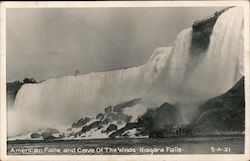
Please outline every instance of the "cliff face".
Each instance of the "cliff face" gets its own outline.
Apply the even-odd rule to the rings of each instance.
[[[6,86],[7,88],[7,99],[8,105],[12,105],[15,100],[17,94],[19,90],[24,84],[31,83],[37,83],[35,79],[31,78],[26,78],[22,81],[24,82],[17,81],[13,82],[7,82]]]
[[[178,124],[181,120],[180,112],[177,106],[166,103],[155,109],[148,110],[143,116],[138,119],[138,131],[140,131],[142,135],[146,134],[152,137],[160,137],[176,135],[170,131],[173,131],[175,126],[179,129],[184,130],[190,133],[187,135],[203,135],[218,134],[237,133],[241,133],[245,131],[245,104],[244,81],[244,76],[229,90],[225,93],[221,95],[202,102],[198,106],[198,108],[192,117],[193,119],[190,124],[184,125]]]
[[[8,105],[12,105],[16,97],[18,91],[22,86],[24,83],[17,81],[15,82],[13,82],[7,83],[7,99]]]
[[[221,95],[217,97],[212,98],[206,101],[202,104],[200,105],[195,118],[196,118],[193,123],[193,129],[196,134],[210,134],[228,132],[243,132],[245,128],[245,105],[244,82],[244,78],[242,78],[228,91],[224,94]]]

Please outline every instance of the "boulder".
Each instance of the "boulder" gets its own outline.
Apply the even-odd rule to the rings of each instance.
[[[117,130],[118,126],[117,128],[117,125],[113,124],[110,124],[106,130],[105,132],[108,132],[106,133]]]
[[[110,135],[109,136],[110,138],[123,137],[127,137],[127,135],[125,134],[127,131],[138,127],[138,123],[134,122],[130,122],[132,123],[127,123],[126,126],[114,132]]]
[[[91,130],[92,129],[97,128],[101,129],[99,128],[102,128],[103,123],[100,121],[96,121],[94,122],[88,126],[84,126],[81,131],[81,133],[84,133]]]
[[[96,115],[96,119],[99,119],[101,122],[104,118],[104,114],[102,113],[100,113]]]
[[[42,135],[38,133],[32,133],[31,136],[31,138],[40,138]]]

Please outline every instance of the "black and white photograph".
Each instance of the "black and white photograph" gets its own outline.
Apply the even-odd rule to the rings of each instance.
[[[32,7],[23,5],[13,7],[6,5],[4,23],[5,34],[0,46],[5,46],[5,51],[0,54],[4,58],[5,69],[1,66],[1,77],[1,85],[5,91],[1,93],[1,118],[1,130],[5,129],[4,154],[11,157],[33,156],[34,161],[37,156],[58,156],[65,155],[74,157],[97,156],[177,156],[185,154],[191,156],[195,154],[215,156],[234,154],[244,156],[248,155],[249,110],[247,97],[250,90],[246,87],[249,81],[249,64],[248,60],[249,44],[249,37],[246,26],[249,22],[249,3],[223,3],[214,4],[204,3],[200,6],[193,2],[184,5],[165,2],[161,5],[147,5],[138,5],[106,2],[104,7],[95,2],[80,6],[54,6],[47,2],[47,6],[33,3]]]

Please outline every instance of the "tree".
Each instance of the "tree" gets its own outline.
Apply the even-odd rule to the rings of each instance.
[[[80,71],[78,70],[76,70],[74,74],[74,76],[76,76],[80,74]]]
[[[33,78],[24,78],[23,83],[36,83],[36,80]]]
[[[22,84],[19,80],[13,82],[17,85]]]

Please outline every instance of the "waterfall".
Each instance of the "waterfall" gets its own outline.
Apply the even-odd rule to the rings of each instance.
[[[188,91],[193,94],[195,99],[199,98],[204,99],[218,95],[225,92],[233,86],[244,74],[244,62],[243,31],[243,22],[244,18],[243,13],[243,9],[240,7],[236,7],[230,9],[221,15],[217,20],[214,26],[213,31],[210,37],[210,43],[207,51],[199,60],[197,65],[183,85],[182,91]]]
[[[158,74],[163,68],[171,50],[172,49],[167,47],[165,48],[157,48],[149,61],[144,65],[136,67],[105,72],[99,72],[82,75],[72,76],[67,76],[56,78],[52,78],[40,83],[34,84],[26,84],[22,86],[17,95],[13,108],[9,110],[8,115],[9,121],[9,127],[13,127],[9,131],[10,133],[14,133],[25,130],[35,129],[38,127],[46,127],[61,124],[70,124],[81,117],[88,116],[92,116],[103,111],[105,107],[118,104],[138,97],[143,97],[151,87]],[[25,117],[17,117],[21,115]]]
[[[164,95],[164,99],[173,104],[185,104],[207,99],[222,94],[232,87],[244,74],[244,67],[243,26],[243,11],[241,7],[234,7],[222,14],[217,20],[214,26],[213,31],[210,37],[210,43],[207,50],[200,54],[194,55],[190,53],[192,34],[192,29],[187,29],[181,32],[177,37],[172,51],[169,58],[166,63],[166,66],[156,83],[157,88],[155,88],[156,93],[151,95]]]
[[[145,108],[152,105],[156,106],[164,102],[177,103],[197,101],[221,94],[233,86],[244,74],[243,52],[243,15],[242,8],[236,7],[230,9],[221,15],[217,20],[210,38],[210,43],[208,49],[198,57],[193,56],[190,53],[192,34],[192,29],[187,29],[181,32],[176,38],[173,47],[165,47],[156,49],[147,63],[141,66],[105,72],[99,72],[82,75],[72,76],[67,76],[56,78],[52,78],[40,83],[23,85],[18,92],[14,105],[8,112],[8,135],[18,134],[45,126],[49,127],[60,124],[70,124],[77,119],[83,116],[91,116],[97,113],[102,112],[105,107],[127,101],[136,98],[142,98],[146,103]]]

